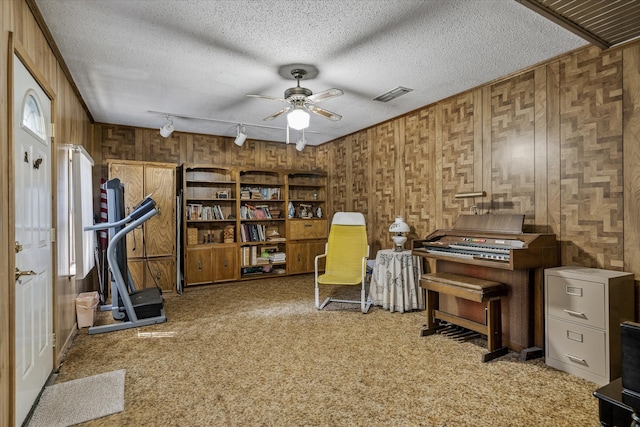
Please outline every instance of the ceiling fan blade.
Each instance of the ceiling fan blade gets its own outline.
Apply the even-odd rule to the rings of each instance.
[[[245,96],[257,98],[261,98],[273,100],[283,102],[287,102],[287,100],[282,98],[278,98],[270,96],[253,94],[248,94]]]
[[[312,112],[333,121],[338,121],[343,117],[340,115],[332,112],[316,106],[314,105],[310,105],[306,107]]]
[[[285,108],[284,108],[264,118],[263,120],[266,121],[272,120],[282,114],[288,111],[293,107],[290,106]]]
[[[307,99],[311,101],[316,103],[333,97],[339,96],[343,94],[343,91],[339,89],[333,88],[308,96]]]

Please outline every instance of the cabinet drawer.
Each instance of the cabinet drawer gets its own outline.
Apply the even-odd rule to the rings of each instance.
[[[292,240],[313,239],[321,239],[327,237],[327,221],[323,219],[295,220],[289,220],[289,231],[286,238]]]
[[[606,301],[605,296],[605,284],[554,276],[547,276],[546,290],[548,305],[548,315],[578,323],[604,329],[605,325]]]
[[[548,334],[547,357],[558,361],[565,365],[585,370],[603,377],[607,374],[607,360],[606,332],[590,328],[553,318],[548,318]]]

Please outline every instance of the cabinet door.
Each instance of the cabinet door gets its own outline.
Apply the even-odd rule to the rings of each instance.
[[[210,283],[213,281],[212,262],[212,255],[210,247],[196,247],[186,249],[186,285],[205,283]]]
[[[170,292],[175,290],[176,277],[175,266],[175,260],[172,258],[156,258],[147,260],[145,268],[145,288],[158,286],[161,290]]]
[[[287,266],[289,274],[297,274],[306,272],[308,268],[308,244],[305,242],[289,242],[287,245],[288,254],[287,255]]]
[[[125,215],[129,215],[135,205],[141,201],[146,194],[144,194],[144,165],[123,164],[113,163],[109,167],[109,179],[118,178],[124,184]],[[138,227],[126,235],[127,254],[127,258],[138,258],[144,255],[142,227]]]
[[[144,224],[145,232],[146,256],[172,256],[175,252],[175,226],[176,222],[175,203],[175,169],[163,166],[145,165],[144,170],[144,188],[145,196],[151,194],[156,204],[157,214]]]
[[[234,280],[236,277],[237,262],[236,264],[236,254],[237,248],[234,246],[225,246],[212,249],[213,267],[213,281],[221,281]]]
[[[135,287],[137,290],[144,288],[144,273],[145,267],[144,263],[142,259],[135,259],[127,261],[127,266]],[[125,276],[125,281],[129,280]]]
[[[308,249],[309,271],[314,273],[315,269],[315,257],[325,252],[326,241],[323,240],[319,241],[308,242]],[[321,258],[318,264],[319,270],[323,271],[325,267],[325,258]]]

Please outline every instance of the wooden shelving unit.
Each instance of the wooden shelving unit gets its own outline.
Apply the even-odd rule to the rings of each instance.
[[[203,165],[181,165],[183,204],[182,209],[184,272],[184,284],[188,286],[280,275],[295,274],[313,271],[313,257],[323,252],[327,234],[326,207],[326,174],[322,172],[309,172],[261,169],[249,169]],[[293,216],[289,215],[289,205],[293,206]]]

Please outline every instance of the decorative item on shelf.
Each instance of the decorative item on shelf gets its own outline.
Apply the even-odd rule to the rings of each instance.
[[[314,190],[313,195],[313,200],[317,200],[318,198],[317,190]]]
[[[391,225],[389,229],[390,233],[395,233],[392,237],[395,247],[395,252],[402,252],[404,243],[406,242],[407,238],[404,234],[410,232],[410,228],[404,221],[403,217],[397,216],[395,220]]]
[[[229,192],[226,190],[216,191],[216,198],[223,199],[228,199],[229,197]]]
[[[309,218],[313,217],[312,209],[312,205],[306,204],[300,204],[300,218]]]
[[[288,207],[288,217],[290,218],[294,218],[295,216],[295,209],[292,202],[289,202]]]
[[[318,218],[322,218],[322,211],[321,207],[318,207],[316,210],[316,217]]]
[[[196,245],[198,242],[198,229],[196,228],[189,227],[187,230],[187,244],[190,245]]]
[[[223,239],[224,243],[233,243],[235,239],[234,240],[235,229],[233,225],[226,225],[223,231]]]
[[[274,219],[279,219],[280,217],[281,211],[278,209],[270,209],[271,217]]]

